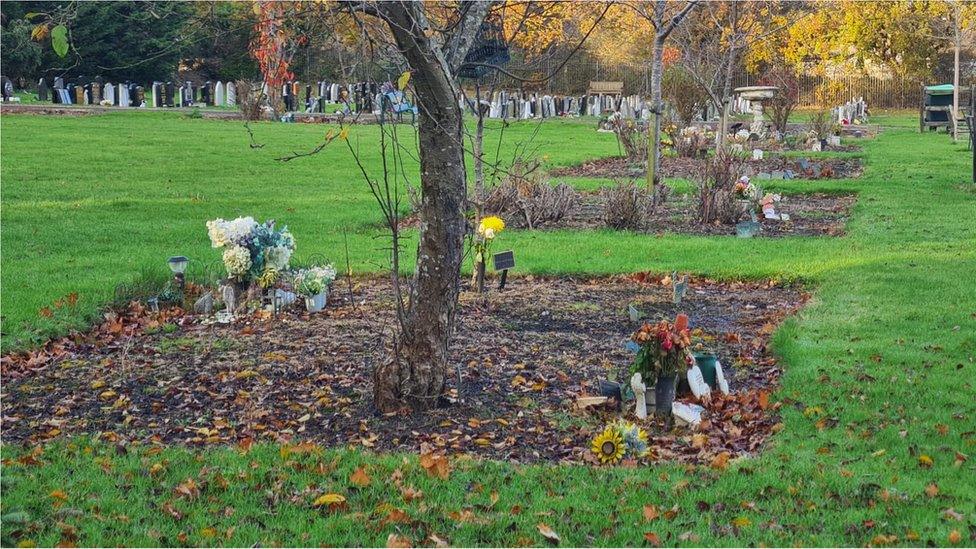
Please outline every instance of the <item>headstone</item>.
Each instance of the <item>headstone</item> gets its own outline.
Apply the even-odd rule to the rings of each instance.
[[[75,85],[73,88],[73,103],[81,105],[85,104],[85,91],[83,86],[79,85]]]
[[[50,90],[44,78],[41,78],[38,82],[38,101],[45,102],[49,101]]]
[[[159,82],[153,82],[152,87],[152,93],[153,97],[152,102],[152,107],[157,108],[162,107],[164,103],[163,92],[163,85]]]
[[[759,161],[763,159],[763,151],[760,149],[753,149],[752,153],[752,159],[756,161]]]
[[[137,107],[146,107],[147,103],[145,99],[145,91],[143,86],[135,86],[134,90],[135,90],[134,96],[135,96],[133,104]]]
[[[771,179],[786,179],[784,171],[773,171],[771,174]]]
[[[106,101],[111,105],[116,105],[118,104],[116,96],[116,87],[111,83],[106,83],[104,87],[104,96]]]
[[[222,82],[218,81],[215,86],[214,90],[214,104],[217,106],[224,106],[226,101],[225,91],[225,87]]]
[[[203,314],[210,315],[213,309],[214,301],[213,295],[211,292],[207,292],[194,303],[194,312],[198,314]]]
[[[236,84],[233,82],[228,82],[226,88],[226,99],[225,106],[236,106]]]
[[[92,100],[93,104],[100,104],[103,99],[103,88],[102,83],[98,81],[94,81],[91,85],[92,93]]]

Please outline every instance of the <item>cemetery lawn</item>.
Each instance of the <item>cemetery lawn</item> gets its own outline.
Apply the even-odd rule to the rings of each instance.
[[[521,273],[592,274],[682,270],[723,278],[776,278],[803,281],[814,294],[808,306],[778,329],[773,342],[785,371],[773,401],[779,403],[783,426],[759,456],[718,467],[689,467],[666,463],[629,468],[508,464],[455,457],[444,479],[428,475],[415,455],[378,455],[360,450],[324,451],[263,445],[249,448],[126,446],[76,439],[57,441],[36,449],[3,445],[2,544],[157,545],[382,545],[405,538],[414,544],[491,545],[548,544],[555,530],[564,545],[975,545],[976,525],[976,291],[976,190],[968,182],[970,153],[941,134],[917,134],[904,116],[873,141],[863,142],[864,175],[853,181],[784,181],[776,186],[783,192],[858,192],[859,198],[843,238],[738,239],[721,237],[653,236],[605,231],[506,232],[502,238],[516,250]],[[267,146],[252,150],[240,124],[135,113],[75,118],[3,116],[3,325],[5,349],[84,323],[111,294],[114,284],[135,278],[140,269],[163,270],[166,255],[212,258],[202,225],[206,219],[247,214],[286,221],[298,239],[299,253],[322,252],[341,262],[342,228],[346,226],[353,270],[377,270],[376,212],[344,150],[280,165],[272,158],[309,147],[326,131],[323,126],[256,125],[254,138]],[[611,135],[593,133],[591,124],[568,121],[544,123],[535,142],[554,166],[617,153]],[[56,309],[52,318],[38,317],[38,309],[73,291],[79,292],[77,310]],[[517,125],[505,131],[508,159],[517,137],[531,135],[535,126]],[[352,131],[367,155],[376,129],[359,126]],[[343,501],[315,506],[316,498],[338,493]]]

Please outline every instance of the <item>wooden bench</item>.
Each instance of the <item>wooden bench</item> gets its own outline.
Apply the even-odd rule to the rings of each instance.
[[[587,91],[587,95],[608,95],[619,96],[623,94],[624,82],[606,81],[591,81]]]

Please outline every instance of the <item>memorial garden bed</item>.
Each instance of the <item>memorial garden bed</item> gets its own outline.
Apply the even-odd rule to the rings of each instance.
[[[203,322],[207,317],[184,315],[177,310],[151,314],[138,307],[111,317],[88,335],[61,340],[28,354],[4,358],[3,439],[7,442],[36,443],[69,435],[87,434],[115,443],[134,441],[191,444],[234,444],[252,441],[311,441],[328,446],[360,446],[382,451],[415,451],[423,444],[484,457],[521,461],[591,461],[587,443],[616,412],[611,405],[583,411],[576,406],[579,396],[598,394],[598,379],[626,380],[633,353],[624,347],[637,325],[628,318],[627,307],[633,305],[655,320],[686,311],[697,334],[722,360],[733,392],[728,396],[716,394],[698,431],[680,428],[669,431],[648,419],[643,425],[651,435],[652,459],[700,462],[725,451],[735,455],[755,453],[779,420],[764,396],[776,386],[780,371],[767,345],[776,325],[805,301],[803,292],[771,283],[720,282],[693,278],[683,303],[673,305],[671,285],[657,277],[642,274],[598,279],[517,278],[502,291],[492,290],[487,303],[471,292],[464,292],[452,352],[448,395],[443,406],[427,414],[377,415],[372,405],[371,366],[384,359],[392,320],[389,285],[380,278],[337,282],[325,313],[308,315],[293,308],[276,316],[249,317],[229,326]],[[632,416],[633,402],[625,403],[625,415]]]
[[[771,155],[767,155],[763,160],[748,160],[743,163],[743,175],[753,176],[763,173],[767,174],[792,172],[792,179],[846,179],[859,177],[862,172],[862,164],[859,158],[820,157],[811,159]],[[578,165],[553,169],[551,175],[556,176],[587,177],[629,178],[642,176],[645,172],[644,162],[635,163],[624,157],[617,156],[588,161]],[[663,157],[662,161],[661,176],[667,178],[683,178],[692,179],[700,168],[701,160],[692,158],[672,157]]]
[[[844,234],[844,227],[856,200],[856,195],[843,195],[815,193],[785,195],[776,206],[776,211],[790,216],[787,221],[758,218],[762,228],[757,236],[772,237],[799,236],[840,236]],[[735,224],[699,223],[696,218],[697,198],[693,195],[672,196],[650,216],[643,231],[651,233],[670,233],[717,236],[737,234]],[[581,193],[581,202],[573,213],[558,222],[545,225],[544,229],[569,228],[599,229],[608,227],[604,218],[606,198],[598,193]],[[510,216],[510,226],[517,228],[525,228],[517,216]]]

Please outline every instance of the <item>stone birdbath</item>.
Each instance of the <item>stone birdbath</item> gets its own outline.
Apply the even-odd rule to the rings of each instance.
[[[763,138],[765,133],[764,128],[765,124],[763,116],[763,102],[773,98],[778,90],[778,87],[772,86],[751,86],[735,88],[734,90],[741,98],[750,101],[754,118],[749,131]]]

